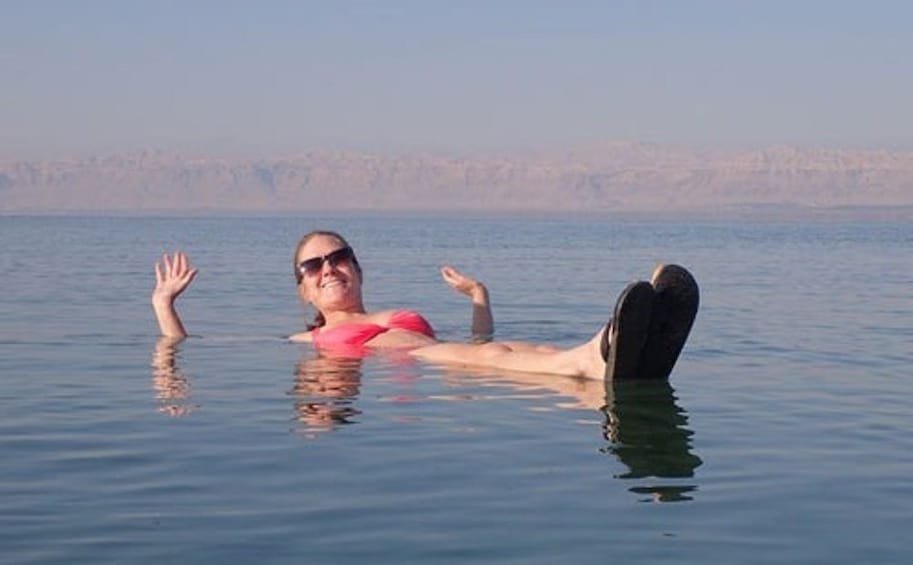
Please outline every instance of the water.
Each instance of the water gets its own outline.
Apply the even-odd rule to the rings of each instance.
[[[899,223],[656,222],[578,218],[101,218],[0,216],[0,447],[0,558],[4,562],[323,562],[581,562],[907,562],[913,555],[906,529],[913,515],[913,374],[912,225]],[[411,306],[421,309],[444,339],[467,339],[470,306],[441,282],[436,268],[449,261],[489,283],[500,337],[571,345],[587,339],[603,323],[618,291],[632,278],[647,277],[655,261],[678,261],[691,267],[702,286],[702,310],[670,385],[617,387],[557,377],[526,377],[433,366],[395,355],[376,355],[360,361],[319,359],[311,348],[284,341],[311,315],[296,302],[290,259],[298,235],[317,226],[340,229],[351,240],[365,269],[368,308]],[[159,342],[148,301],[157,255],[184,248],[202,271],[179,305],[192,337],[174,348]]]

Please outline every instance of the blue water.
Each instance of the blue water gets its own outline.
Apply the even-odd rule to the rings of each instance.
[[[677,223],[585,218],[300,217],[296,218],[97,218],[0,216],[0,561],[5,563],[302,562],[326,563],[403,562],[900,563],[913,559],[908,531],[913,512],[913,274],[913,225],[902,223],[695,221]],[[301,330],[310,313],[297,303],[289,259],[298,236],[315,227],[337,228],[351,240],[365,270],[368,308],[407,306],[422,310],[444,339],[467,339],[470,306],[441,282],[436,268],[449,261],[488,283],[495,307],[497,337],[572,345],[587,339],[604,323],[617,292],[631,279],[647,277],[656,261],[681,262],[692,269],[702,286],[702,311],[669,386],[619,386],[547,376],[527,377],[424,364],[397,355],[375,355],[361,361],[320,359],[309,346],[287,343],[283,336]],[[179,304],[192,337],[174,348],[158,341],[149,302],[153,263],[163,250],[186,249],[201,273]]]

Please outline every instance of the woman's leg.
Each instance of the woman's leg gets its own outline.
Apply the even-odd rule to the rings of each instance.
[[[506,346],[515,351],[547,353],[556,353],[562,351],[562,348],[548,344],[540,344],[522,341],[501,341],[499,342],[495,342]]]
[[[602,379],[614,379],[635,378],[637,374],[640,355],[647,337],[654,294],[653,287],[648,282],[636,281],[627,286],[617,300],[611,322],[585,343],[573,348],[564,350],[548,346],[539,346],[523,342],[496,342],[484,344],[442,343],[419,348],[413,351],[413,355],[431,361],[493,368],[523,372],[546,373]]]
[[[605,362],[602,356],[600,347],[602,330],[585,344],[569,349],[561,349],[547,345],[539,345],[523,342],[495,342],[484,344],[446,343],[436,344],[413,350],[412,354],[420,358],[431,361],[485,367],[524,372],[546,373],[602,379],[605,373]]]

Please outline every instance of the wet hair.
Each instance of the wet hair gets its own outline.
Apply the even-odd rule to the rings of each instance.
[[[343,246],[350,246],[346,239],[337,232],[328,230],[314,230],[304,235],[299,241],[295,249],[292,263],[294,276],[298,285],[302,284],[303,278],[298,266],[298,256],[302,248],[312,239],[319,236],[328,237],[336,240]],[[326,321],[322,313],[318,311],[312,323],[308,324],[307,330],[309,331],[325,325]],[[360,281],[363,277],[362,270],[353,252],[352,262]]]

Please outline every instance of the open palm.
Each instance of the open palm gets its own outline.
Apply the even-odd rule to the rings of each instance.
[[[170,302],[175,299],[190,285],[197,273],[196,269],[191,266],[187,255],[182,252],[176,252],[171,256],[164,254],[161,262],[156,262],[155,267],[156,283],[153,293],[153,299]]]

